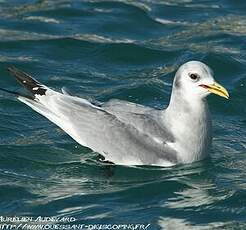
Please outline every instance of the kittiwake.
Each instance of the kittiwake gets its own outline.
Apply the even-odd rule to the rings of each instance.
[[[64,91],[58,92],[40,83],[29,75],[14,67],[7,68],[11,74],[28,90],[30,95],[24,95],[14,92],[19,100],[47,118],[61,128],[77,142],[82,145],[87,147],[100,154],[105,158],[105,161],[109,161],[115,164],[126,165],[147,165],[170,166],[177,164],[188,163],[204,159],[208,154],[212,143],[211,119],[206,97],[211,93],[224,97],[228,99],[229,95],[226,89],[215,81],[213,75],[213,71],[204,63],[197,61],[189,61],[181,66],[176,73],[173,82],[172,91],[169,104],[166,109],[159,110],[130,102],[114,99],[104,103],[93,103],[85,99],[71,95]],[[1,89],[10,93],[12,91]]]

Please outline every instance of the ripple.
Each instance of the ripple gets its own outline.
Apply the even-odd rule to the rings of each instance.
[[[104,43],[127,43],[125,44],[131,43],[135,43],[135,40],[127,39],[116,39],[95,34],[75,34],[70,37],[79,40],[87,41],[91,42]]]
[[[188,230],[199,230],[218,229],[233,226],[234,226],[234,223],[232,221],[224,222],[213,222],[207,223],[203,225],[199,224],[194,224],[191,222],[187,221],[183,219],[173,218],[168,218],[162,217],[158,222],[159,226],[163,228],[164,229],[168,229],[173,230],[177,229]]]
[[[3,5],[0,10],[0,15],[1,15],[8,18],[11,17],[17,17],[24,14],[36,12],[44,10],[50,10],[58,8],[66,7],[70,7],[70,6],[69,2],[61,0],[52,1],[40,0],[42,1],[38,1],[30,3],[13,5]]]
[[[155,20],[160,23],[164,25],[178,25],[189,26],[193,26],[197,24],[195,23],[194,23],[183,21],[174,21],[160,18],[156,18],[153,20]]]
[[[146,1],[146,4],[144,1],[140,1],[124,0],[112,0],[114,1],[110,1],[108,2],[115,3],[122,3],[126,5],[130,5],[135,7],[141,10],[148,11],[146,12],[151,11],[151,7],[148,1]],[[94,3],[99,3],[102,1],[98,0],[86,0],[87,2]]]
[[[34,20],[47,23],[52,23],[59,24],[60,22],[60,21],[53,18],[44,17],[40,16],[27,16],[29,17],[24,17],[24,20],[27,20],[36,21]]]
[[[21,62],[35,62],[39,61],[38,59],[31,56],[10,56],[0,55],[0,62],[14,62],[12,61]]]
[[[3,42],[8,41],[12,41],[29,40],[41,40],[54,39],[58,38],[57,36],[53,35],[45,34],[30,32],[14,30],[4,29],[0,29],[0,34],[2,43]]]
[[[211,51],[221,53],[240,54],[240,49],[235,47],[229,47],[212,40],[213,41],[206,41],[205,43],[201,42],[197,43],[196,39],[202,37],[208,37],[221,34],[227,34],[235,36],[242,36],[246,35],[246,17],[240,16],[231,15],[224,17],[219,17],[215,19],[209,20],[199,24],[199,26],[194,24],[194,25],[187,28],[179,32],[171,34],[165,37],[154,40],[150,40],[145,42],[156,47],[163,48],[180,49],[184,49],[184,47],[195,51],[202,52],[207,52]],[[184,42],[188,40],[190,42]]]

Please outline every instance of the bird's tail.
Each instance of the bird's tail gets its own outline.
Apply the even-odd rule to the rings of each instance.
[[[9,67],[8,70],[12,76],[14,76],[19,83],[24,86],[24,88],[32,95],[28,96],[25,95],[25,97],[28,97],[34,99],[36,95],[45,95],[48,88],[44,85],[39,82],[32,77],[26,73],[20,70],[15,67]],[[16,92],[10,91],[11,90],[0,89],[6,92],[11,93],[17,95],[23,96]]]

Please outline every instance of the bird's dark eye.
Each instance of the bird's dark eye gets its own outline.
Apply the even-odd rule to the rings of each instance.
[[[193,80],[198,80],[199,76],[197,74],[191,73],[190,72],[189,77]]]

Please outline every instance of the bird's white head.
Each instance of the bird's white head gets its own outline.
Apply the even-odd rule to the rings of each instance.
[[[213,75],[213,71],[205,64],[201,62],[197,61],[189,61],[181,66],[176,73],[173,86],[176,90],[181,90],[178,92],[183,92],[186,96],[199,99],[203,99],[204,98],[211,93],[213,93],[226,98],[228,99],[229,98],[229,94],[226,89],[215,81]]]

